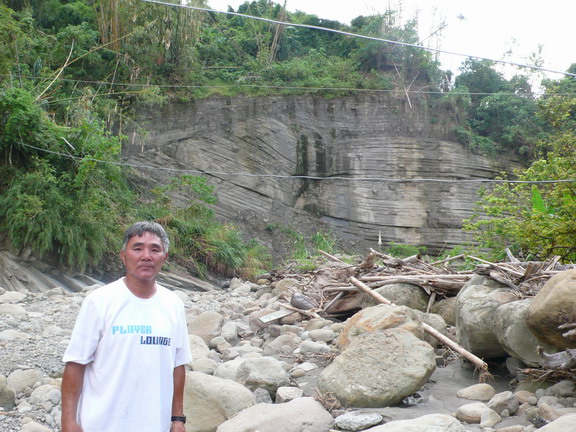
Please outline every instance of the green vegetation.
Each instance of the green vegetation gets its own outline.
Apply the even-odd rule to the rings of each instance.
[[[373,16],[359,16],[348,25],[300,12],[288,13],[280,4],[267,0],[247,1],[237,9],[239,13],[291,23],[286,26],[236,16],[137,1],[85,0],[0,0],[0,229],[14,249],[29,247],[42,256],[52,257],[73,269],[95,266],[118,247],[121,228],[138,219],[159,219],[175,238],[172,263],[205,274],[207,270],[252,277],[271,263],[264,248],[244,238],[234,226],[218,223],[210,209],[216,198],[204,179],[185,176],[153,191],[137,191],[130,180],[132,173],[119,164],[123,139],[121,132],[131,120],[131,109],[138,103],[161,104],[168,100],[187,101],[214,95],[314,94],[332,98],[363,91],[425,91],[432,95],[410,95],[438,112],[446,111],[458,121],[454,135],[471,151],[494,155],[513,154],[520,156],[529,168],[515,173],[520,180],[574,180],[575,79],[545,82],[543,95],[535,95],[529,86],[530,76],[520,74],[508,80],[489,61],[469,59],[452,84],[450,71],[443,71],[430,52],[408,46],[358,38],[301,26],[308,25],[418,45],[417,18],[402,19],[400,12],[392,10]],[[508,246],[520,255],[544,257],[559,253],[564,259],[574,259],[576,195],[573,182],[527,185],[509,183],[484,191],[477,216],[468,221],[467,228],[475,232],[480,246],[497,252]],[[309,260],[311,247],[329,252],[334,243],[331,234],[319,233],[310,240],[297,233],[294,239],[294,258]],[[176,192],[189,200],[185,205],[176,205],[169,197]],[[391,253],[406,254],[414,252],[393,244]],[[192,6],[207,7],[204,0],[190,0]]]
[[[478,206],[478,213],[468,221],[465,228],[474,232],[481,245],[492,250],[496,258],[502,255],[505,247],[509,247],[517,256],[527,259],[545,259],[558,255],[565,261],[574,261],[576,257],[576,137],[576,78],[567,77],[558,82],[548,82],[546,96],[540,100],[540,114],[551,124],[552,131],[548,139],[539,143],[538,152],[530,167],[524,170],[519,170],[515,173],[519,181],[546,183],[503,183],[490,190],[484,190]]]
[[[393,242],[389,242],[388,246],[386,249],[386,254],[396,257],[401,258],[405,258],[416,255],[420,255],[426,252],[426,248],[413,245],[410,245]]]

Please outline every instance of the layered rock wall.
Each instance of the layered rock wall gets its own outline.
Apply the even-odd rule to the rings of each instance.
[[[285,225],[308,233],[329,229],[346,244],[360,250],[376,246],[380,235],[382,241],[427,246],[430,252],[437,252],[463,243],[467,238],[461,231],[462,220],[471,214],[480,184],[465,181],[493,178],[514,164],[509,161],[495,161],[469,152],[453,138],[456,114],[446,107],[433,108],[427,96],[405,98],[383,93],[360,95],[333,99],[311,96],[213,98],[186,104],[173,104],[140,110],[138,122],[143,129],[133,134],[123,153],[130,163],[145,166],[140,172],[152,183],[165,182],[170,178],[183,173],[205,175],[215,187],[218,198],[217,213],[222,219],[247,227],[256,235],[267,227]],[[434,179],[424,183],[418,179]]]

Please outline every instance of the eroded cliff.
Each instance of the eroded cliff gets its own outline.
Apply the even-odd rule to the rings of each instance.
[[[215,207],[219,217],[244,227],[257,237],[272,226],[285,225],[306,233],[329,229],[347,246],[360,250],[376,246],[380,235],[385,247],[388,241],[426,246],[432,254],[466,242],[466,235],[461,230],[462,220],[471,214],[481,184],[463,181],[495,178],[497,174],[514,166],[513,161],[495,160],[471,153],[454,140],[455,113],[445,107],[434,108],[426,96],[407,98],[381,93],[330,99],[314,96],[214,98],[186,104],[170,104],[140,111],[138,121],[144,132],[134,133],[123,153],[128,162],[148,167],[140,171],[152,183],[164,182],[186,170],[204,174],[216,188],[218,203]],[[416,179],[434,179],[432,183]]]

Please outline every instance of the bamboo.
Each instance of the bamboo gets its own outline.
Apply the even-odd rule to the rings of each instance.
[[[491,376],[488,371],[488,365],[484,361],[462,347],[458,344],[442,334],[426,323],[422,323],[425,332],[431,335],[446,346],[462,355],[465,358],[471,362],[481,371],[480,376],[480,380],[483,381],[487,380]],[[395,305],[395,304],[373,290],[357,279],[351,276],[350,281],[363,292],[370,295],[381,303],[391,305]]]

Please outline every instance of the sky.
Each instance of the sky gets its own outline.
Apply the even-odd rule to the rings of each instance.
[[[396,10],[402,9],[402,15],[406,20],[418,14],[420,39],[424,39],[439,27],[443,21],[446,25],[440,38],[432,46],[441,50],[465,55],[439,54],[442,68],[456,73],[467,55],[524,64],[533,64],[529,58],[542,47],[541,57],[543,61],[541,67],[562,72],[566,71],[572,63],[576,63],[576,47],[571,32],[576,14],[576,1],[566,0],[529,1],[524,0],[352,0],[286,0],[286,6],[289,11],[299,10],[323,18],[348,23],[357,16],[384,13],[389,5]],[[235,10],[245,0],[207,0],[212,9],[226,11],[229,5]],[[502,66],[504,75],[512,74],[512,68]],[[547,74],[550,78],[559,79],[563,75]],[[281,5],[284,0],[275,0]]]

